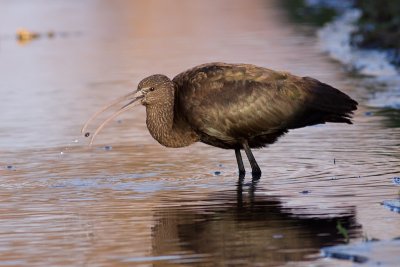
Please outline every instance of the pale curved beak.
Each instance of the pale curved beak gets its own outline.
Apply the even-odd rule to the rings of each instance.
[[[107,110],[126,100],[131,100],[126,104],[124,105],[117,111],[105,120],[95,131],[91,138],[89,145],[93,145],[92,144],[95,138],[106,125],[112,120],[118,116],[126,111],[131,109],[141,103],[138,101],[144,97],[142,90],[137,90],[114,100],[101,108],[89,118],[81,129],[81,133],[85,132],[89,124],[92,121],[101,114]],[[84,137],[87,137],[91,134],[88,132],[86,132]]]

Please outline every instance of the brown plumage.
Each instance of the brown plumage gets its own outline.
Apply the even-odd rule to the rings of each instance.
[[[136,91],[121,98],[99,111],[87,122],[82,130],[84,132],[88,122],[105,110],[125,100],[132,100],[118,112],[105,121],[96,131],[92,138],[92,141],[105,124],[117,115],[133,107],[135,103],[142,103],[146,108],[147,117],[146,121],[150,134],[161,144],[168,147],[183,147],[199,141],[217,147],[235,150],[240,175],[245,172],[241,156],[240,149],[244,149],[251,165],[254,177],[259,177],[261,172],[251,152],[251,148],[260,148],[273,143],[288,130],[327,122],[344,123],[351,124],[351,116],[358,103],[342,92],[328,85],[308,77],[299,77],[286,72],[280,72],[248,64],[209,63],[200,65],[179,74],[171,80],[164,75],[158,74],[147,77],[140,82]]]

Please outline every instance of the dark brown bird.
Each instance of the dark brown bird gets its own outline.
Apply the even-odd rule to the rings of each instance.
[[[309,77],[299,77],[286,72],[280,72],[248,64],[209,63],[197,66],[179,74],[171,80],[167,76],[158,74],[147,77],[139,83],[137,90],[114,101],[93,115],[83,127],[82,132],[84,132],[89,122],[105,110],[125,100],[130,101],[98,127],[92,137],[91,143],[104,126],[116,116],[140,103],[146,107],[147,117],[146,121],[150,134],[161,144],[167,147],[184,147],[199,141],[216,147],[235,150],[240,177],[244,175],[245,171],[240,150],[244,150],[249,160],[252,170],[253,177],[260,178],[261,171],[252,153],[251,148],[260,148],[273,143],[280,137],[292,129],[329,122],[351,124],[351,116],[358,103],[345,94],[331,86]]]

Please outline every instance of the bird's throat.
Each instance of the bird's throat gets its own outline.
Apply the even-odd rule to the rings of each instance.
[[[146,123],[150,133],[154,139],[164,146],[169,147],[182,147],[187,146],[195,142],[199,141],[197,134],[193,131],[189,125],[182,120],[174,120],[174,106],[173,101],[168,101],[155,105],[150,105],[146,106],[146,111],[147,115],[146,119]]]

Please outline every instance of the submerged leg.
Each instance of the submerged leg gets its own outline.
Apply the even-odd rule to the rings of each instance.
[[[252,153],[247,141],[244,141],[243,144],[242,144],[249,161],[252,169],[252,172],[253,178],[257,178],[256,179],[260,178],[261,174],[261,170],[258,165]]]
[[[245,174],[245,170],[241,154],[240,149],[236,148],[235,151],[235,153],[237,161],[239,173],[239,176],[244,176]]]

